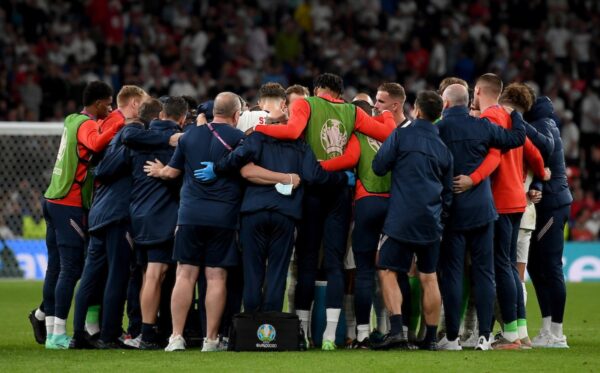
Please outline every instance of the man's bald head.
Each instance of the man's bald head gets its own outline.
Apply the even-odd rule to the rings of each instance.
[[[361,93],[356,94],[352,101],[364,101],[368,103],[372,106],[374,105],[372,98],[366,93],[361,92]]]
[[[241,102],[240,98],[237,94],[230,92],[222,92],[217,95],[214,101],[213,114],[214,117],[223,117],[227,118],[232,117],[241,110]]]
[[[466,87],[460,84],[450,84],[443,92],[442,97],[445,103],[447,103],[446,107],[461,106],[467,106],[469,102],[469,95],[468,91]]]

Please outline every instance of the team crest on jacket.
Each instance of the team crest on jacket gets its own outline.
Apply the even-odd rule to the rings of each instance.
[[[337,156],[341,155],[348,140],[348,135],[345,127],[343,123],[336,119],[328,119],[323,125],[320,133],[321,143],[326,152],[327,156]]]
[[[382,144],[382,143],[370,137],[367,137],[367,142],[373,151],[378,152]]]

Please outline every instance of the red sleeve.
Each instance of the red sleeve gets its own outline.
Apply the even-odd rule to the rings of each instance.
[[[383,123],[378,119],[371,117],[362,110],[357,108],[356,113],[355,130],[364,134],[380,142],[384,142],[389,135],[393,132],[396,127],[396,124],[392,114],[388,111],[384,112],[381,116],[383,119]]]
[[[524,152],[524,157],[527,164],[531,169],[537,177],[543,180],[545,175],[544,164],[541,154],[535,145],[527,137],[523,148]]]
[[[358,138],[353,134],[350,138],[345,149],[343,154],[339,156],[329,160],[321,161],[320,163],[323,169],[330,172],[335,171],[348,170],[354,168],[358,162],[360,155],[360,144]]]
[[[78,128],[77,137],[79,143],[91,151],[97,153],[103,151],[118,131],[124,126],[125,122],[124,117],[119,113],[114,115],[110,115],[101,123],[91,120],[85,122]]]
[[[287,124],[275,125],[258,125],[255,127],[255,131],[259,132],[272,137],[282,140],[295,140],[300,137],[307,125],[310,114],[310,104],[304,99],[299,99],[294,102],[290,109],[290,115]]]
[[[473,185],[477,185],[483,180],[491,175],[500,163],[501,159],[501,154],[500,149],[490,148],[488,154],[479,166],[474,172],[469,175],[473,182]]]

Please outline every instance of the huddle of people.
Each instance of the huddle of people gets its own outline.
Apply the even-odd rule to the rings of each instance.
[[[323,73],[314,79],[314,97],[303,87],[267,83],[260,88],[257,108],[249,110],[245,101],[233,92],[222,92],[194,112],[184,97],[151,98],[138,86],[124,86],[116,96],[117,110],[111,110],[113,90],[103,82],[90,82],[83,93],[83,111],[68,116],[44,203],[48,257],[42,304],[29,315],[36,339],[48,349],[121,348],[184,350],[191,305],[197,297],[204,314],[202,351],[226,350],[232,315],[239,312],[282,311],[289,277],[288,310],[297,314],[309,348],[316,279],[327,280],[325,299],[326,319],[320,349],[334,351],[342,308],[347,321],[347,348],[453,350],[471,347],[480,350],[543,347],[568,348],[562,328],[566,294],[562,268],[563,231],[572,198],[567,183],[561,139],[550,100],[521,83],[504,84],[494,73],[478,77],[471,100],[467,83],[459,78],[445,78],[438,90],[418,93],[410,120],[404,114],[405,92],[399,83],[382,83],[373,102],[368,94],[361,93],[350,103],[342,101],[343,80],[335,74]],[[531,340],[527,332],[525,273],[526,266],[535,288],[543,320],[541,333]],[[75,299],[72,338],[65,331],[73,295]],[[130,321],[127,332],[122,329],[125,306]],[[495,336],[491,333],[497,321],[503,330]],[[377,319],[376,330],[371,330],[372,309]],[[168,275],[176,268],[173,282]]]

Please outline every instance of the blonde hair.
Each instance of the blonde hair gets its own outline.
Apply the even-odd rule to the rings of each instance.
[[[126,85],[122,87],[117,96],[117,106],[122,107],[127,106],[131,100],[136,98],[141,99],[148,94],[141,88],[137,86],[133,85]]]

